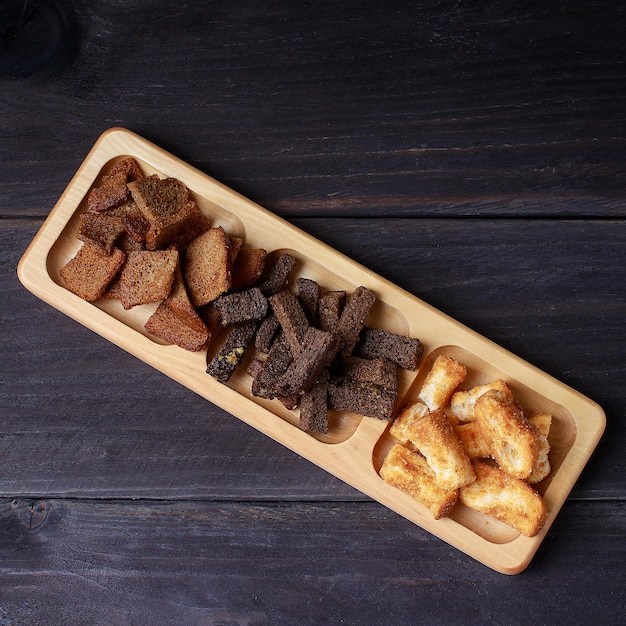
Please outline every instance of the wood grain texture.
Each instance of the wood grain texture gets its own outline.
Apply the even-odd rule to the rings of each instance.
[[[504,619],[517,623],[570,623],[590,611],[605,623],[618,623],[625,597],[622,581],[625,529],[622,506],[588,502],[569,502],[531,567],[514,579],[496,574],[374,503],[347,504],[162,502],[134,502],[44,499],[0,501],[0,550],[1,614],[5,621],[58,624],[77,623],[107,623],[276,624],[363,623],[379,625],[425,622],[430,624],[487,623]],[[611,527],[614,540],[611,545],[598,540],[597,525]],[[575,573],[584,568],[586,594],[577,593]],[[532,589],[532,603],[523,590]]]
[[[3,141],[0,147],[0,162],[11,180],[0,200],[0,214],[45,215],[98,135],[111,125],[128,127],[278,213],[294,215],[623,215],[626,187],[622,164],[626,155],[624,40],[626,17],[620,3],[608,1],[543,5],[536,3],[482,3],[479,8],[457,1],[362,3],[348,7],[330,1],[293,3],[281,0],[259,10],[244,2],[189,2],[179,7],[163,1],[48,0],[44,5],[59,17],[59,39],[76,42],[71,52],[60,46],[48,63],[29,76],[2,80]]]

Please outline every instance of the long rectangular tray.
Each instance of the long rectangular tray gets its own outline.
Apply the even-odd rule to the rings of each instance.
[[[36,296],[237,417],[440,538],[497,571],[514,575],[526,569],[601,437],[607,422],[603,411],[596,403],[275,215],[132,132],[114,127],[100,136],[21,259],[17,272],[23,285]],[[178,178],[188,187],[201,210],[230,235],[241,236],[249,247],[263,247],[273,256],[287,249],[297,259],[296,276],[312,278],[324,289],[344,289],[349,293],[362,284],[375,292],[379,298],[368,319],[368,325],[420,338],[426,353],[418,372],[401,372],[399,402],[414,400],[427,370],[439,353],[459,359],[469,370],[464,388],[502,377],[525,409],[549,411],[554,416],[550,434],[552,474],[536,487],[546,501],[548,516],[544,529],[534,538],[525,537],[506,525],[457,504],[449,517],[435,521],[429,511],[410,497],[385,483],[377,473],[391,444],[387,422],[351,414],[333,414],[327,435],[313,436],[298,429],[297,411],[288,411],[281,403],[253,397],[245,367],[240,367],[227,386],[206,375],[206,353],[193,353],[154,341],[143,327],[154,306],[139,306],[125,312],[117,301],[102,299],[92,304],[82,300],[64,288],[59,269],[74,255],[82,243],[76,238],[79,214],[85,209],[87,195],[113,162],[129,155],[136,159],[145,173]]]

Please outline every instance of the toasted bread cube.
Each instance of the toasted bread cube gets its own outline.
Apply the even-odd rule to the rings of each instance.
[[[535,491],[523,480],[512,478],[500,469],[478,461],[472,461],[473,466],[476,477],[476,481],[459,489],[459,498],[461,503],[470,508],[487,514],[515,528],[524,535],[530,537],[536,536],[543,526],[547,516],[545,503],[539,494]]]
[[[175,276],[179,255],[177,250],[160,250],[156,251],[141,251],[129,253],[128,257],[120,276],[120,300],[125,310],[138,305],[162,301],[169,295]]]
[[[490,450],[477,422],[472,420],[471,422],[461,423],[455,427],[455,431],[462,445],[465,452],[470,459],[474,459],[489,458],[491,454]]]
[[[453,394],[450,400],[450,409],[452,414],[461,422],[469,422],[475,420],[474,411],[475,403],[478,397],[493,389],[501,391],[506,394],[512,396],[511,391],[503,380],[499,379],[485,384],[476,386],[466,391],[458,391]]]
[[[550,474],[551,470],[551,464],[549,459],[550,445],[548,439],[549,432],[551,427],[552,414],[543,412],[529,416],[529,421],[539,430],[539,439],[538,454],[532,472],[526,479],[527,483],[534,484],[540,482]]]
[[[384,481],[406,493],[429,509],[436,520],[445,516],[457,501],[459,491],[444,489],[437,483],[435,474],[420,454],[397,442],[390,449],[380,469],[380,476]]]
[[[221,226],[209,229],[190,243],[186,251],[185,276],[192,303],[197,307],[205,305],[214,300],[231,287],[231,262],[230,241]]]
[[[195,352],[203,350],[206,346],[209,339],[209,334],[207,328],[203,325],[197,324],[193,326],[187,324],[187,319],[179,315],[170,305],[167,300],[161,302],[155,311],[148,319],[145,324],[145,329],[151,334],[167,342],[178,346],[186,350]]]
[[[100,251],[97,247],[83,244],[76,255],[59,271],[68,289],[86,301],[93,301],[103,296],[108,286],[113,280],[124,263],[126,256],[121,250],[114,248],[111,255]]]
[[[482,395],[476,400],[475,407],[476,420],[490,449],[491,455],[502,469],[513,478],[526,479],[531,473],[538,455],[539,441],[539,433],[536,427],[530,423],[511,397],[497,390],[491,390]]]
[[[231,287],[234,291],[248,288],[255,284],[261,276],[264,270],[267,253],[265,249],[259,248],[252,249],[248,248],[243,248],[238,253],[233,263],[232,272],[232,283]]]
[[[160,178],[153,174],[128,183],[128,188],[135,202],[149,223],[156,226],[166,221],[181,211],[189,200],[189,194],[185,185],[179,180],[172,178]]]
[[[425,457],[426,461],[435,474],[437,484],[444,489],[449,490],[458,488],[472,482],[475,478],[470,461],[463,449],[462,445],[444,411],[439,410],[426,413],[424,417],[415,421],[408,430],[409,443]]]
[[[454,391],[465,378],[467,371],[464,365],[452,358],[444,355],[439,355],[435,360],[423,383],[418,395],[418,398],[426,404],[432,412],[433,411],[445,407]]]
[[[96,246],[101,252],[111,255],[117,239],[125,230],[124,224],[121,218],[104,213],[84,212],[79,217],[79,226],[78,239],[90,245]]]
[[[393,422],[390,428],[389,433],[398,441],[406,445],[410,445],[411,432],[416,422],[425,416],[429,411],[428,407],[421,400],[407,405],[402,409]]]

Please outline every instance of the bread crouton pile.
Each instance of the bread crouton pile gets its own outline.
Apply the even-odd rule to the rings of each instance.
[[[545,413],[526,415],[503,380],[498,380],[466,390],[456,390],[468,374],[465,366],[451,357],[438,355],[420,388],[416,401],[403,408],[393,422],[389,431],[395,441],[379,470],[383,480],[407,493],[426,506],[436,519],[446,516],[458,501],[470,508],[480,511],[510,525],[526,536],[535,536],[544,525],[547,513],[543,498],[530,486],[546,478],[550,472],[548,433],[551,425],[551,414]]]
[[[79,238],[83,243],[77,254],[60,271],[68,289],[89,302],[103,297],[118,299],[125,309],[152,303],[159,303],[144,325],[146,330],[159,339],[191,351],[207,350],[207,373],[226,384],[251,349],[257,352],[248,360],[247,372],[252,378],[252,395],[281,402],[289,409],[299,408],[299,426],[306,431],[327,433],[329,411],[346,411],[390,421],[396,410],[399,369],[417,370],[424,348],[417,339],[366,326],[366,321],[377,296],[366,286],[358,286],[351,294],[341,290],[325,291],[312,279],[290,277],[297,261],[290,253],[280,253],[270,267],[265,249],[245,247],[243,239],[230,235],[202,214],[185,185],[176,179],[143,175],[135,159],[127,158],[116,163],[87,197],[87,209],[80,215]],[[223,337],[222,344],[212,349],[217,337]]]

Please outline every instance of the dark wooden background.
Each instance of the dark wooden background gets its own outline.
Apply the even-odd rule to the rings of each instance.
[[[623,3],[610,0],[585,2],[329,1],[2,0],[0,29],[0,624],[473,624],[622,623],[625,608],[626,388],[626,17]],[[20,257],[100,133],[111,126],[126,126],[201,169],[592,398],[607,411],[607,431],[528,570],[514,578],[495,573],[376,503],[37,300],[18,283],[15,270]]]

